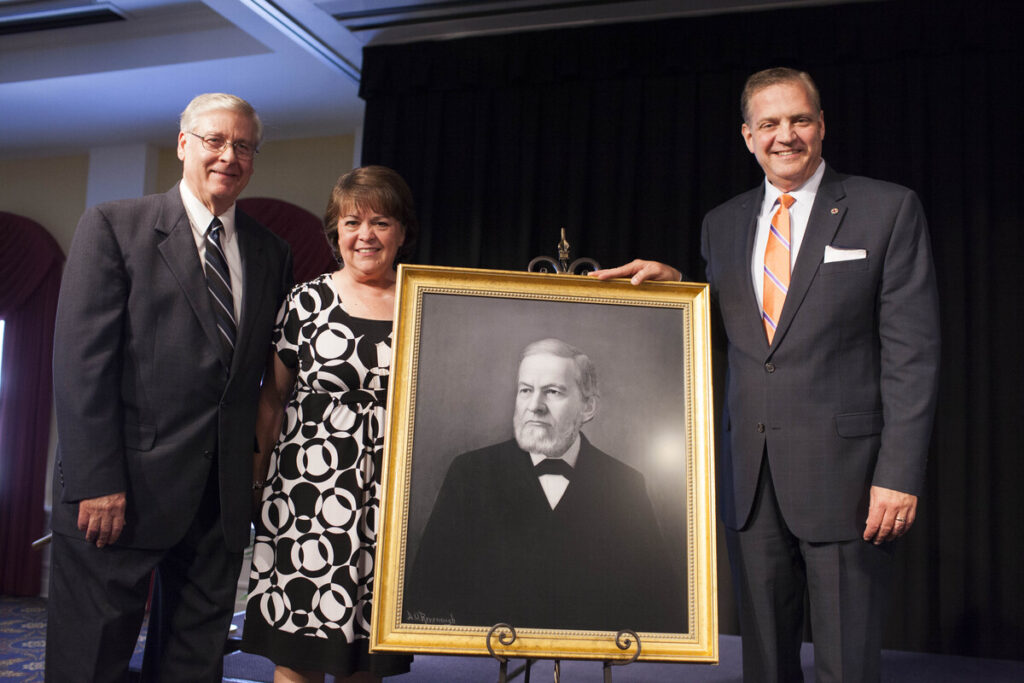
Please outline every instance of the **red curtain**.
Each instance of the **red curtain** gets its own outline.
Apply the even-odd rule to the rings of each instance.
[[[309,211],[285,201],[267,198],[250,198],[238,200],[238,205],[245,213],[252,217],[289,243],[292,251],[295,283],[305,282],[323,273],[336,270],[338,265],[324,235],[322,221]]]
[[[23,217],[0,211],[0,315],[5,321],[0,393],[0,595],[38,596],[41,585],[41,555],[30,547],[31,542],[44,534],[44,497],[52,401],[52,353],[55,316],[64,255],[56,241],[41,225]]]
[[[0,390],[0,595],[38,596],[41,585],[41,554],[31,549],[31,542],[45,534],[44,501],[52,400],[52,357],[54,324],[64,255],[56,241],[42,226],[24,217],[0,211],[0,318],[5,319]],[[292,204],[274,199],[254,198],[239,201],[240,208],[287,241],[293,251],[295,282],[303,282],[337,267],[323,233],[321,221],[313,214]]]

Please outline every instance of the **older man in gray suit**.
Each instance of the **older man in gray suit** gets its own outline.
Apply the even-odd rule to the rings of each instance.
[[[152,573],[156,573],[143,670],[144,681],[219,681],[242,552],[249,541],[253,482],[252,460],[257,396],[277,309],[291,282],[291,256],[286,244],[235,207],[235,201],[250,179],[262,132],[260,120],[248,102],[227,94],[206,94],[193,99],[181,116],[177,152],[184,165],[182,181],[165,194],[101,204],[86,210],[76,230],[60,291],[54,353],[58,448],[54,479],[53,524],[54,536],[47,624],[46,677],[47,681],[124,681],[143,617]]]
[[[897,185],[839,173],[826,166],[820,154],[826,126],[815,85],[808,74],[779,67],[749,77],[741,99],[743,139],[765,172],[765,182],[708,213],[703,225],[702,246],[708,280],[719,309],[728,343],[728,370],[721,452],[721,505],[740,614],[745,681],[801,681],[800,651],[805,587],[809,593],[817,681],[877,681],[885,607],[888,597],[892,541],[906,533],[914,523],[936,402],[939,355],[938,299],[925,216],[915,193]],[[680,278],[679,271],[656,262],[638,261],[596,274],[600,277],[632,276],[634,281]]]

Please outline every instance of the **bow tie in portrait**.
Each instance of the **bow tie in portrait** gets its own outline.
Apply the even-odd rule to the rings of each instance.
[[[563,476],[568,479],[572,478],[573,468],[567,462],[559,458],[545,458],[535,466],[535,473],[539,476],[550,474],[554,474]]]

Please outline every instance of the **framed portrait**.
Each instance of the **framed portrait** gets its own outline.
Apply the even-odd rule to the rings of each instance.
[[[718,662],[712,414],[708,290],[705,284],[653,282],[634,287],[626,280],[601,281],[584,276],[404,265],[399,266],[382,493],[370,643],[371,650],[536,658]]]

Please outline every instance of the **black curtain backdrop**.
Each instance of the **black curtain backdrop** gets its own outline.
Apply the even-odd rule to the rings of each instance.
[[[885,647],[1017,659],[1024,641],[1021,490],[1024,485],[1024,363],[1020,351],[1023,278],[1020,203],[1024,63],[1015,2],[923,2],[906,0],[763,12],[366,48],[361,95],[366,99],[363,163],[382,163],[398,170],[413,188],[422,225],[417,263],[522,270],[536,254],[554,255],[559,228],[565,227],[574,252],[613,266],[639,256],[667,261],[700,279],[699,233],[702,216],[712,207],[762,181],[763,175],[741,140],[738,95],[747,75],[764,67],[786,65],[809,70],[820,87],[827,126],[824,159],[840,171],[886,179],[916,189],[928,211],[942,300],[943,358],[941,393],[925,494],[916,527],[900,546]],[[722,631],[734,632],[731,596],[722,590]]]

